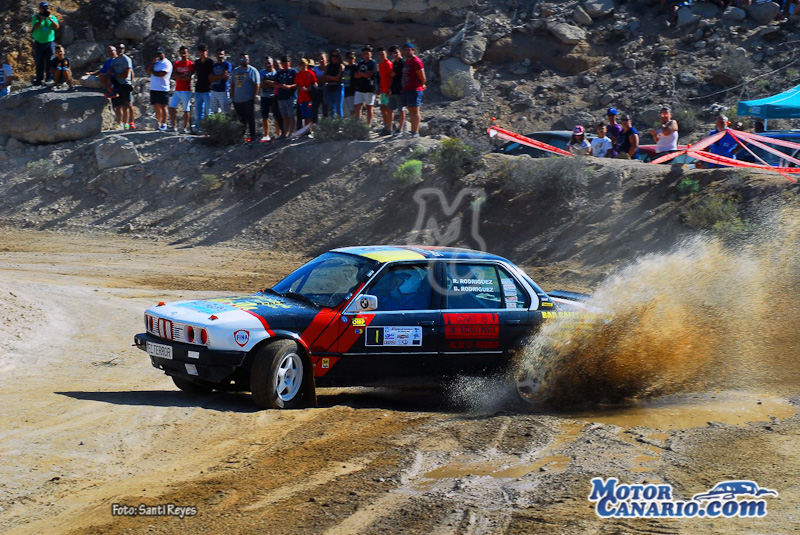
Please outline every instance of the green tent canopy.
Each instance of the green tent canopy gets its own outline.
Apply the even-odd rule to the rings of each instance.
[[[800,118],[800,84],[784,92],[768,97],[760,99],[745,101],[740,101],[737,108],[738,116],[745,116],[758,117],[764,119],[781,119]]]

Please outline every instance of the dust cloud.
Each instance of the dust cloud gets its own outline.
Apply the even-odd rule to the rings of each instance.
[[[800,391],[800,327],[797,322],[800,305],[800,211],[795,207],[772,210],[747,237],[733,244],[712,236],[701,236],[685,241],[667,253],[647,255],[620,269],[601,284],[588,304],[592,312],[576,317],[560,317],[547,322],[518,360],[518,373],[527,373],[533,385],[530,391],[534,405],[565,406],[622,401],[659,395],[723,388],[735,388],[790,395]]]

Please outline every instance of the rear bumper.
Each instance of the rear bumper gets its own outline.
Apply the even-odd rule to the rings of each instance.
[[[153,366],[164,371],[167,375],[179,377],[207,384],[216,385],[228,382],[234,374],[245,366],[247,352],[241,351],[227,351],[211,350],[202,346],[169,341],[158,338],[147,333],[142,333],[134,335],[134,342],[137,348],[146,351],[146,342],[172,347],[172,359],[164,358],[159,356],[149,355]]]

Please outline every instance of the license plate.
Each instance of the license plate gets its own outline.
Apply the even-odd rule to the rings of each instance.
[[[165,359],[173,359],[172,347],[166,345],[154,343],[148,341],[146,344],[146,351],[149,355]]]

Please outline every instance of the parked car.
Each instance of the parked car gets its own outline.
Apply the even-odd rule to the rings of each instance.
[[[770,165],[774,167],[798,167],[798,165],[788,160],[783,159],[776,155],[763,149],[748,144],[748,148],[756,155]],[[775,130],[757,133],[758,135],[770,138],[778,139],[795,143],[800,143],[800,130]],[[777,145],[770,145],[771,147],[796,159],[800,159],[800,149],[779,146]],[[736,158],[742,159],[746,151],[740,151]],[[746,154],[750,161],[761,162],[754,158],[750,154]]]
[[[555,131],[545,131],[533,132],[525,136],[561,149],[566,150],[572,135],[572,131],[564,130],[557,130]],[[552,156],[554,155],[548,152],[512,141],[504,144],[493,151],[494,152],[517,156],[525,154],[535,158],[540,158]],[[597,136],[587,133],[586,140],[590,142]]]
[[[146,310],[144,317],[146,332],[135,335],[135,346],[149,354],[152,365],[170,375],[178,389],[198,393],[214,389],[250,391],[257,406],[264,408],[286,408],[315,403],[315,386],[361,386],[395,384],[425,384],[461,374],[486,375],[502,371],[509,365],[511,353],[546,320],[585,309],[586,295],[562,292],[545,293],[530,277],[508,260],[495,255],[463,249],[427,247],[367,246],[342,248],[326,252],[293,272],[275,286],[248,296],[162,303]]]
[[[639,154],[639,158],[642,162],[649,163],[657,158],[654,144],[648,145],[640,145],[638,148]],[[669,165],[678,164],[683,164],[693,168],[697,159],[684,154],[674,158],[668,162],[665,162]],[[686,145],[678,145],[678,150],[684,150],[689,147]]]

